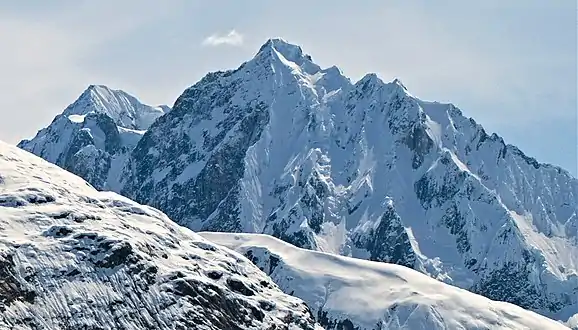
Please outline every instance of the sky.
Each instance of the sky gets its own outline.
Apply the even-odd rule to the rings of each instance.
[[[483,1],[443,0],[288,1],[114,0],[32,0],[22,1],[0,0],[0,140],[15,144],[22,139],[31,137],[78,97],[89,84],[102,84],[128,92],[148,104],[172,104],[185,88],[192,85],[210,71],[232,69],[251,58],[268,38],[279,37],[300,46],[322,67],[337,66],[355,82],[368,72],[375,72],[386,82],[398,77],[412,94],[423,99],[452,103],[491,132],[495,132],[536,160],[562,166],[576,177],[578,172],[577,57],[577,9],[575,0],[491,0]]]

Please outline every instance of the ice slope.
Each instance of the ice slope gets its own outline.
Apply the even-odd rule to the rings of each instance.
[[[132,96],[120,90],[113,90],[103,85],[90,85],[77,100],[65,109],[63,113],[57,116],[49,126],[39,131],[32,140],[23,140],[18,146],[68,170],[82,177],[99,190],[120,190],[118,184],[120,172],[129,154],[138,142],[144,133],[155,120],[170,110],[167,106],[154,107],[143,104]]]
[[[29,153],[0,142],[0,329],[206,329],[320,329],[308,308],[301,300],[282,293],[272,281],[248,260],[237,253],[209,242],[191,231],[177,225],[158,210],[140,205],[114,193],[98,192],[83,180]]]
[[[373,262],[306,250],[298,248],[268,235],[200,232],[201,236],[217,244],[231,248],[245,255],[270,276],[284,291],[302,299],[316,312],[319,322],[328,329],[351,325],[360,330],[373,329],[566,329],[564,325],[509,303],[493,301],[462,289],[445,284],[408,268],[392,264]]]
[[[386,84],[372,73],[353,83],[335,67],[321,68],[300,47],[279,39],[271,39],[264,44],[253,58],[234,70],[210,73],[182,93],[170,113],[158,119],[133,149],[122,176],[121,193],[139,202],[159,208],[179,223],[195,230],[266,233],[301,247],[359,258],[405,265],[438,279],[497,300],[507,301],[554,318],[565,320],[578,313],[578,181],[560,168],[538,162],[483,128],[453,105],[423,101],[413,96],[398,79]]]

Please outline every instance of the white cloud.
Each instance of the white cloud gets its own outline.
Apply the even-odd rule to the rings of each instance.
[[[203,40],[203,45],[214,46],[226,45],[239,46],[243,44],[243,39],[244,39],[243,35],[239,33],[233,29],[228,34],[224,35],[214,34],[210,36]]]

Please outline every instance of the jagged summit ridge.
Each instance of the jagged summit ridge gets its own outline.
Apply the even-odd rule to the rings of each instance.
[[[291,43],[282,38],[271,38],[263,44],[251,62],[255,62],[259,65],[264,66],[263,60],[272,62],[271,64],[280,63],[289,67],[294,75],[301,76],[306,75],[313,76],[318,75],[317,79],[314,78],[309,80],[328,80],[328,78],[339,82],[338,87],[330,90],[336,90],[340,88],[346,89],[356,85],[367,83],[380,86],[385,84],[381,78],[375,73],[368,73],[353,85],[349,78],[344,76],[342,72],[338,67],[334,65],[324,69],[314,62],[311,56],[303,52],[302,47]],[[398,77],[386,85],[397,85],[403,88],[407,93],[407,89]]]
[[[313,330],[342,328],[366,330],[385,329],[429,329],[466,328],[527,329],[529,324],[544,329],[564,329],[563,325],[512,305],[489,300],[436,281],[407,268],[305,251],[267,236],[203,233],[210,241],[174,223],[161,212],[110,192],[98,192],[81,179],[28,153],[0,142],[0,270],[2,285],[0,292],[0,329],[78,329],[95,328],[118,329],[294,329]],[[224,244],[239,251],[234,252],[218,244]]]
[[[302,91],[307,92],[307,89],[311,89],[316,98],[320,98],[329,93],[341,89],[347,89],[351,87],[351,82],[338,68],[334,66],[324,69],[314,63],[310,55],[305,54],[299,46],[291,44],[280,38],[274,38],[268,40],[260,49],[253,59],[243,65],[240,69],[249,74],[252,72],[262,72],[256,75],[264,78],[267,77],[272,78],[274,84],[279,85],[289,83],[295,79],[306,86]]]

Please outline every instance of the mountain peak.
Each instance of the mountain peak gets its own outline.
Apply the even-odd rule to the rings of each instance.
[[[379,91],[383,91],[388,94],[392,93],[396,93],[400,95],[408,96],[412,96],[407,89],[403,84],[400,79],[396,78],[392,81],[387,83],[382,80],[376,73],[368,73],[355,83],[355,86],[361,90],[367,92]]]
[[[112,89],[104,85],[91,84],[82,93],[77,100],[68,106],[61,114],[57,115],[49,126],[39,131],[33,139],[21,141],[18,146],[83,177],[98,189],[113,187],[117,181],[117,177],[123,164],[122,157],[135,146],[144,133],[152,124],[158,118],[172,109],[165,105],[153,107],[142,103],[134,97],[124,91]]]
[[[99,84],[91,84],[85,89],[88,91],[98,91],[100,90],[113,91],[112,89],[105,85]]]
[[[363,85],[368,84],[380,86],[383,85],[397,86],[402,88],[403,90],[407,91],[407,89],[400,79],[396,78],[392,81],[391,82],[386,84],[376,73],[368,73],[362,77],[357,83],[359,85]]]
[[[78,112],[79,108],[74,105],[85,104],[97,104],[111,100],[118,96],[126,96],[133,97],[123,91],[119,90],[115,90],[105,85],[99,84],[90,84],[81,94],[74,103],[69,106],[64,112],[70,111],[73,106]],[[96,110],[89,107],[83,107],[81,108],[87,112],[85,113],[74,113],[77,114],[85,114],[92,111],[99,110],[101,109],[98,106]]]
[[[109,97],[115,94],[126,94],[126,93],[120,90],[116,90],[112,89],[105,85],[99,84],[90,84],[84,91],[80,96],[79,99],[85,98],[104,97],[109,96]]]
[[[300,46],[291,43],[281,38],[270,38],[262,45],[258,52],[258,55],[263,53],[268,54],[273,50],[282,55],[286,59],[292,62],[301,62],[301,59],[305,59],[309,61],[312,61],[311,55],[305,54]]]
[[[277,62],[279,61],[285,64],[292,63],[302,68],[307,73],[312,74],[321,70],[320,66],[314,63],[310,55],[304,53],[300,46],[290,43],[281,38],[270,38],[261,46],[254,58],[257,62],[265,61],[266,62]]]
[[[159,117],[170,110],[166,105],[155,107],[144,104],[135,97],[121,90],[116,90],[104,85],[96,84],[90,84],[83,92],[75,102],[70,105],[64,110],[63,114],[68,116],[73,115],[85,115],[92,112],[104,113],[113,119],[117,125],[130,129],[145,130]]]
[[[368,73],[362,77],[359,81],[358,83],[361,84],[369,83],[376,84],[384,84],[384,82],[378,77],[376,73]]]
[[[273,235],[300,247],[411,267],[439,280],[564,320],[574,314],[576,293],[568,296],[567,292],[578,292],[578,278],[571,275],[577,272],[578,248],[575,242],[578,225],[578,181],[557,170],[543,166],[483,130],[481,126],[447,105],[422,101],[410,94],[399,79],[383,80],[372,72],[353,84],[335,67],[320,69],[300,47],[277,37],[266,41],[255,56],[236,70],[207,74],[205,78],[185,91],[175,103],[175,110],[156,122],[129,150],[111,155],[120,165],[111,165],[95,152],[77,152],[79,144],[63,133],[54,126],[25,147],[46,158],[50,154],[65,155],[54,159],[71,159],[69,168],[91,179],[96,177],[117,192],[160,209],[184,226],[203,231],[246,231]],[[110,101],[96,84],[89,89],[89,105],[93,108],[103,100],[111,112],[124,102],[122,97]],[[94,129],[94,146],[99,145],[100,130]],[[81,130],[62,117],[63,126]],[[138,122],[138,116],[126,118]]]
[[[381,89],[381,87],[385,86],[385,83],[374,73],[368,73],[355,83],[355,86],[363,91],[373,91]]]
[[[393,84],[397,85],[401,87],[406,91],[407,91],[407,88],[405,86],[399,78],[395,78],[392,82],[392,84]]]

